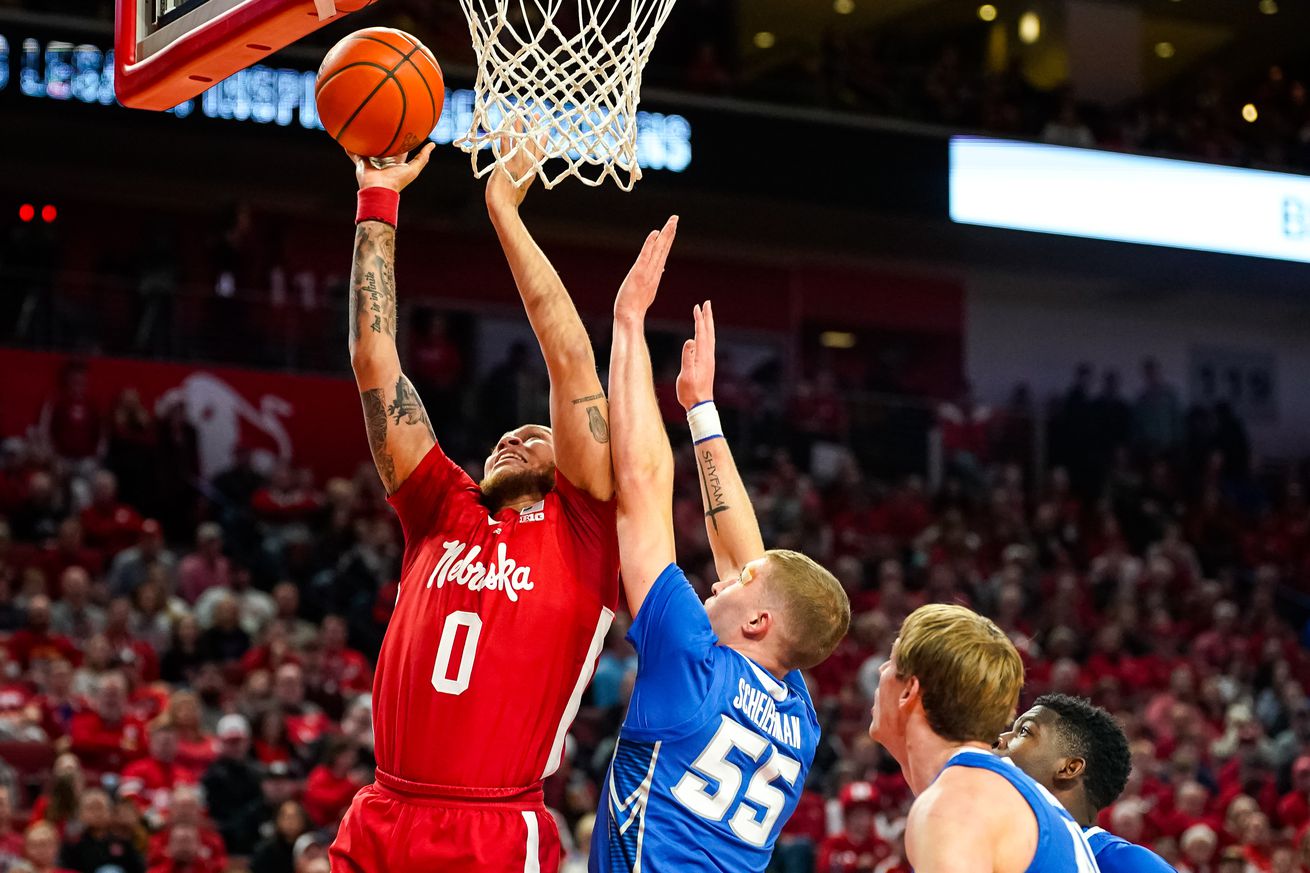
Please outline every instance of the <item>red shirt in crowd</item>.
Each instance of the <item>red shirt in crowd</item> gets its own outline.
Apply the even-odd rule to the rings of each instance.
[[[106,504],[92,504],[83,510],[80,518],[86,543],[92,547],[103,549],[110,554],[115,554],[136,544],[139,540],[143,520],[139,513],[129,505],[116,501]]]
[[[325,827],[335,824],[338,818],[350,804],[355,794],[361,786],[348,775],[339,777],[326,765],[318,765],[310,773],[306,782],[303,798],[303,805],[307,813],[316,826]]]
[[[780,833],[783,837],[809,838],[816,846],[825,838],[827,832],[825,803],[822,795],[810,790],[804,790],[793,814],[784,824]]]
[[[1310,821],[1310,805],[1304,792],[1294,790],[1284,795],[1279,801],[1277,807],[1277,822],[1283,826],[1299,829]]]
[[[339,688],[353,692],[365,692],[370,690],[373,678],[371,669],[367,660],[360,652],[350,649],[343,649],[338,652],[324,653],[324,671],[335,680]]]
[[[197,784],[201,774],[174,763],[168,763],[150,757],[136,760],[123,767],[121,793],[134,799],[143,810],[152,806],[167,807],[167,799],[174,787],[179,784]]]
[[[129,714],[116,724],[107,723],[96,711],[87,711],[74,716],[70,728],[72,750],[81,760],[89,774],[96,775],[105,772],[121,772],[124,766],[144,755],[147,733],[145,722]]]
[[[852,841],[844,832],[826,839],[819,847],[815,869],[816,873],[873,873],[877,866],[891,855],[893,847],[871,832],[867,838],[859,842]]]
[[[52,401],[44,410],[50,441],[57,455],[63,458],[79,459],[97,455],[102,435],[102,420],[99,412],[89,399],[64,393]]]
[[[227,850],[220,834],[210,826],[203,826],[198,829],[201,845],[200,856],[194,865],[177,868],[183,870],[207,871],[205,873],[221,873],[227,869]],[[147,863],[151,870],[171,864],[166,852],[172,827],[166,826],[150,838],[147,850]]]
[[[81,662],[80,653],[74,644],[66,637],[46,631],[37,632],[29,628],[22,628],[14,633],[6,644],[10,657],[26,670],[30,668],[33,661],[44,661],[60,659],[66,660],[75,665]]]

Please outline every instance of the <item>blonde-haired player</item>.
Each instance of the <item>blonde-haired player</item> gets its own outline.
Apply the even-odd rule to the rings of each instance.
[[[596,819],[589,864],[592,871],[764,871],[780,828],[796,806],[815,752],[820,728],[800,671],[828,657],[849,625],[849,602],[835,578],[808,557],[785,550],[765,551],[755,516],[712,409],[713,321],[709,304],[696,309],[696,338],[685,347],[677,394],[689,413],[706,506],[708,531],[720,578],[703,607],[674,558],[672,455],[656,401],[643,328],[677,224],[674,220],[652,235],[616,299],[610,375],[612,440],[622,581],[634,620],[628,636],[638,652],[638,674]]]
[[[917,609],[904,620],[890,657],[881,668],[869,733],[897,760],[915,797],[904,832],[907,859],[917,873],[1095,873],[1097,865],[1078,825],[1050,793],[1009,761],[990,752],[995,739],[1013,719],[1023,681],[1023,667],[1016,648],[993,622],[960,605],[931,604]]]

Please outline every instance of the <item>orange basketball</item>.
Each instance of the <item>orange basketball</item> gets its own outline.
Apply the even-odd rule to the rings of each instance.
[[[315,94],[319,117],[328,133],[348,150],[365,157],[382,157],[405,153],[421,146],[435,127],[444,103],[444,80],[440,67],[431,52],[414,37],[396,29],[377,27],[360,30],[343,38],[328,52],[318,70]]]

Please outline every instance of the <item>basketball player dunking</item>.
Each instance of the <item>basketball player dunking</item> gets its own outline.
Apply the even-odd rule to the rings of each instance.
[[[934,604],[918,608],[905,619],[888,661],[882,665],[869,734],[897,760],[915,797],[904,832],[907,861],[919,873],[1097,873],[1096,862],[1079,826],[1054,796],[1011,762],[991,753],[992,744],[1014,715],[1023,681],[1023,667],[1015,647],[993,622],[961,606]]]
[[[405,548],[398,601],[381,649],[373,691],[377,762],[376,782],[357,793],[331,850],[333,873],[489,873],[557,871],[560,851],[555,824],[543,805],[542,780],[558,768],[566,737],[613,616],[618,594],[618,563],[606,403],[586,332],[563,285],[517,215],[528,184],[517,190],[499,169],[485,191],[488,208],[548,366],[552,427],[529,423],[503,435],[485,463],[483,480],[476,484],[437,444],[426,410],[401,368],[396,346],[397,306],[393,263],[398,192],[419,176],[432,150],[430,145],[407,163],[379,170],[353,155],[360,192],[351,282],[350,349],[373,458],[405,533]]]

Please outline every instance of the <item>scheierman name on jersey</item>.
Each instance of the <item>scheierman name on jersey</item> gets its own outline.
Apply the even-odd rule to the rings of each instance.
[[[739,678],[738,694],[731,703],[764,732],[778,741],[798,749],[802,742],[800,719],[793,715],[779,715],[773,699],[768,693],[754,686],[745,678]]]

